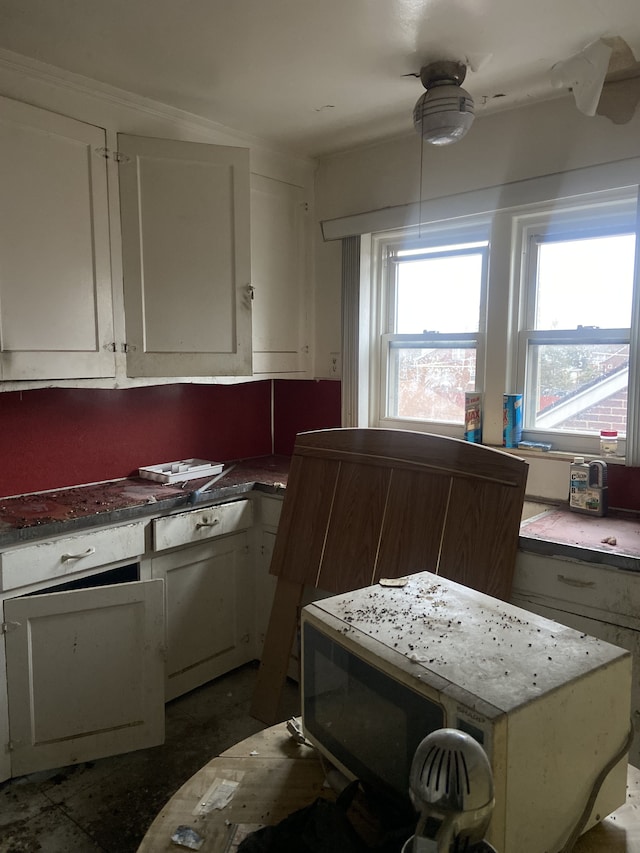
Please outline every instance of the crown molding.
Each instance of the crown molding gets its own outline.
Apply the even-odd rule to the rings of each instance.
[[[0,72],[4,70],[27,77],[36,82],[68,91],[74,94],[98,100],[115,107],[144,113],[152,117],[167,120],[197,131],[231,137],[235,143],[251,148],[258,148],[278,155],[290,157],[306,165],[313,164],[314,160],[298,153],[277,148],[267,141],[253,135],[227,126],[210,119],[99,81],[40,61],[5,49],[0,48]]]

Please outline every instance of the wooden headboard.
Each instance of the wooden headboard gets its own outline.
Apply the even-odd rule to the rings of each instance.
[[[295,621],[304,586],[311,586],[336,594],[371,585],[384,577],[392,578],[427,570],[507,601],[511,590],[528,466],[524,460],[502,451],[451,438],[409,431],[353,428],[302,433],[297,436],[270,571],[279,578],[251,713],[266,722],[275,722],[275,709],[265,710],[265,697],[269,697],[272,681],[283,681],[295,629]]]

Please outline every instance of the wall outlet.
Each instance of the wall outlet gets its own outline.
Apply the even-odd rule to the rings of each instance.
[[[330,352],[329,371],[329,376],[332,378],[341,378],[342,367],[341,362],[341,353],[337,352]]]

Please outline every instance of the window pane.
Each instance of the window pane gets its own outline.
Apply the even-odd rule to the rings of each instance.
[[[391,347],[390,352],[390,397],[388,411],[389,415],[401,418],[426,420],[453,423],[464,423],[464,392],[475,390],[476,360],[476,350],[472,348],[423,348]]]
[[[483,263],[483,254],[479,252],[470,254],[457,254],[411,261],[403,261],[397,264],[397,279],[395,333],[420,333],[427,330],[444,333],[453,332],[476,332],[479,328],[479,321]]]
[[[602,429],[614,429],[626,434],[626,423],[629,346],[625,344],[539,344],[529,343],[529,383],[527,413],[533,413],[535,417],[527,416],[527,427],[572,432],[580,431],[598,433]]]
[[[626,328],[630,326],[634,268],[635,236],[625,234],[552,242],[541,242],[538,247],[538,272],[536,310],[533,328],[539,330],[574,329],[579,325],[606,328]]]

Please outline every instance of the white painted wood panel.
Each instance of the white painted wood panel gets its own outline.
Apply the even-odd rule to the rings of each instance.
[[[4,637],[0,639],[0,782],[1,782],[11,777],[11,766],[10,753],[7,746],[10,741],[10,737],[6,672],[6,659],[5,642]]]
[[[253,655],[253,612],[254,590],[247,534],[239,534],[156,557],[152,560],[152,575],[164,580],[166,597],[166,635],[167,639],[166,700],[170,700],[252,659]]]
[[[259,499],[260,501],[260,518],[262,525],[273,528],[275,532],[279,523],[283,502],[283,498],[262,494]]]
[[[260,532],[259,551],[255,573],[255,656],[261,661],[264,643],[268,626],[277,583],[277,578],[269,572],[277,532],[267,529]]]
[[[306,238],[307,202],[305,192],[301,187],[255,174],[251,178],[251,249],[254,292],[253,338],[254,374],[304,372],[308,367],[308,334],[307,321],[308,299],[308,255]]]
[[[112,350],[113,334],[106,161],[104,157],[105,133],[103,129],[6,98],[0,98],[0,267],[0,378],[7,380],[114,377],[115,362]]]
[[[251,500],[240,500],[227,504],[215,505],[199,510],[194,510],[153,519],[153,545],[155,552],[194,543],[249,528],[253,525],[253,504]]]
[[[539,600],[547,599],[565,603],[575,612],[581,612],[594,618],[608,618],[614,614],[620,617],[626,617],[631,625],[636,624],[640,629],[640,574],[621,570],[604,565],[519,551],[517,557],[513,583],[513,592],[519,596]]]
[[[269,573],[270,565],[283,503],[283,498],[264,494],[259,497],[260,519],[260,525],[256,527],[256,554],[254,570],[255,604],[255,622],[254,653],[257,659],[261,659],[267,629],[277,582],[277,578]],[[294,674],[297,678],[297,667]]]
[[[636,734],[630,753],[630,763],[640,767],[640,663],[640,574],[621,570],[604,565],[519,551],[516,564],[511,601],[516,605],[585,633],[629,650],[633,656],[632,703],[631,714]]]
[[[11,725],[11,768],[14,776],[67,765],[160,744],[164,738],[163,584],[159,579],[69,592],[21,597],[4,601],[4,619],[16,625],[6,636],[8,696]]]
[[[249,149],[158,139],[118,135],[119,151],[125,156],[119,165],[127,347],[127,371],[130,376],[167,376],[246,375],[251,373],[251,276],[249,214]]]
[[[129,524],[88,531],[65,537],[19,546],[0,552],[0,590],[11,590],[37,583],[52,581],[97,567],[138,557],[145,552],[145,532],[146,521],[140,521]]]

